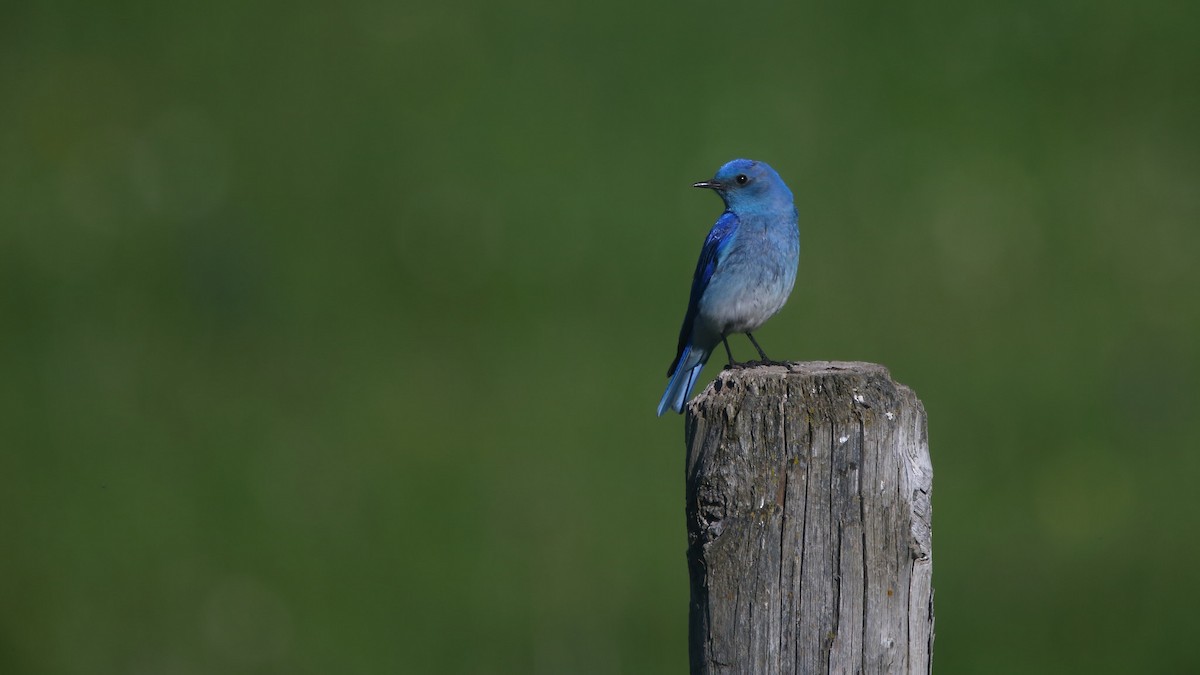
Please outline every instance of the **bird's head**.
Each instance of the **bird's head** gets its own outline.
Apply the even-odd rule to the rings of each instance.
[[[695,183],[692,187],[712,189],[718,193],[730,210],[766,210],[792,207],[793,195],[776,171],[764,162],[745,159],[735,159],[722,166],[712,179]]]

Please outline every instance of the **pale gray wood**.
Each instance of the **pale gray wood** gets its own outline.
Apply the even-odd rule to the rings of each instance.
[[[930,491],[933,483],[924,408],[911,389],[892,381],[884,366],[858,362],[808,362],[725,371],[687,407],[687,512],[691,590],[689,637],[692,673],[931,673],[933,607]]]

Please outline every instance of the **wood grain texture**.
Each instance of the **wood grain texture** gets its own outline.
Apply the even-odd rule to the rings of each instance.
[[[692,673],[927,673],[931,671],[933,608],[930,492],[932,476],[923,406],[911,390],[892,381],[884,366],[857,362],[808,362],[725,371],[687,407],[687,487],[688,559],[691,584],[689,644]]]

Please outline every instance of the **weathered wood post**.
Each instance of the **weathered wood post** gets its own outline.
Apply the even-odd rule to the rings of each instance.
[[[724,371],[687,409],[687,488],[688,558],[691,586],[689,646],[692,673],[931,673],[933,610],[930,497],[932,478],[923,405],[909,388],[893,382],[884,366],[857,362],[812,362]]]

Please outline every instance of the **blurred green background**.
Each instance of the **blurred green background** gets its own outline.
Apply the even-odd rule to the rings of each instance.
[[[0,27],[0,673],[685,673],[687,597],[681,418],[655,418],[699,246],[721,205],[690,185],[737,155],[769,160],[793,186],[801,213],[802,263],[792,303],[758,335],[776,358],[877,360],[926,402],[934,467],[936,663],[939,673],[1196,673],[1200,444],[1196,442],[1200,260],[1200,4],[1186,2],[746,3],[386,3],[5,3]]]

